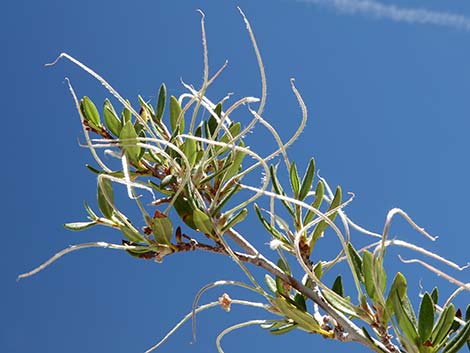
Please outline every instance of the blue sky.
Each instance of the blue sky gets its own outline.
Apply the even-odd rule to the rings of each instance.
[[[391,235],[414,241],[461,264],[468,262],[469,234],[467,227],[469,190],[470,72],[470,5],[460,1],[330,1],[326,0],[216,1],[94,1],[66,2],[47,0],[39,2],[22,0],[3,4],[3,19],[0,24],[3,118],[3,247],[1,279],[0,351],[8,353],[39,352],[144,352],[189,311],[194,295],[205,283],[220,279],[244,279],[233,262],[217,255],[191,253],[169,257],[161,264],[136,260],[120,252],[95,249],[71,254],[38,275],[17,283],[16,276],[33,268],[55,252],[71,244],[98,240],[120,242],[119,234],[97,229],[74,234],[61,227],[64,222],[84,220],[83,200],[95,203],[95,179],[83,165],[92,160],[87,151],[78,145],[82,138],[78,116],[63,77],[69,77],[79,96],[88,95],[99,105],[109,95],[101,85],[65,60],[50,68],[43,67],[61,52],[68,52],[103,75],[121,94],[136,103],[137,94],[153,100],[162,81],[166,83],[169,94],[178,95],[184,92],[180,79],[198,86],[202,79],[202,57],[198,8],[204,9],[212,73],[228,58],[229,66],[208,94],[216,100],[233,91],[236,97],[260,95],[259,76],[252,47],[236,6],[240,4],[252,23],[266,67],[268,82],[268,104],[264,115],[286,141],[300,121],[300,112],[288,80],[293,77],[309,109],[309,122],[298,142],[288,152],[304,170],[311,155],[329,183],[355,193],[356,198],[346,211],[358,223],[380,232],[388,209],[401,207],[431,233],[441,238],[434,244],[424,240],[401,220],[394,221]],[[293,348],[316,348],[360,352],[363,347],[329,342],[317,336],[297,332],[275,338],[254,326],[224,338],[225,352],[258,351],[282,352]],[[229,315],[218,309],[200,315],[198,343],[191,344],[190,324],[183,327],[160,351],[215,352],[215,335],[230,324],[263,317],[263,313],[235,307]],[[418,280],[427,290],[440,283],[447,294],[454,288],[415,264],[405,266],[396,261],[397,249],[392,249],[388,266],[410,273],[410,296],[418,296]],[[228,288],[207,292],[202,302],[212,301],[225,291],[235,298],[251,298],[245,291]],[[274,145],[261,130],[253,140],[263,152]],[[269,239],[257,231],[252,235],[261,246]],[[242,226],[243,230],[260,230],[254,220]],[[469,272],[451,273],[468,283]],[[468,292],[457,298],[461,306],[469,302]],[[354,235],[360,244],[368,240],[362,235]],[[404,6],[428,11],[402,10]]]

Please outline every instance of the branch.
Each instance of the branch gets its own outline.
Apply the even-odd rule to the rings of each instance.
[[[348,332],[348,336],[342,338],[343,341],[352,341],[360,343],[378,353],[389,352],[393,352],[393,350],[387,348],[379,341],[373,338],[373,343],[367,338],[359,327],[329,304],[323,296],[319,288],[316,286],[312,289],[304,285],[296,279],[286,274],[277,266],[268,259],[258,252],[254,255],[250,255],[234,251],[234,253],[240,261],[248,263],[262,268],[274,276],[278,277],[304,295],[310,299],[320,307]],[[194,241],[190,244],[180,244],[177,251],[202,250],[229,256],[226,250],[221,247],[216,247]],[[399,352],[398,347],[394,346],[395,352]]]

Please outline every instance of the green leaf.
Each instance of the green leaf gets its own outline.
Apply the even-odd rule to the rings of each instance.
[[[119,137],[122,127],[122,123],[118,117],[112,105],[108,99],[106,99],[104,105],[103,109],[104,121],[107,128],[114,136]]]
[[[288,301],[284,297],[280,296],[281,297],[273,298],[273,301],[278,309],[287,317],[291,319],[299,325],[303,329],[309,332],[326,332],[322,330],[319,324],[312,315],[306,312],[300,310],[294,305]]]
[[[184,142],[181,148],[183,152],[187,158],[191,167],[195,165],[197,154],[197,141],[191,138],[187,138]]]
[[[195,210],[195,206],[193,200],[189,199],[185,196],[179,195],[174,202],[174,207],[177,212],[179,216],[183,221],[186,224],[191,228],[195,230],[197,230],[197,228],[194,222],[193,217],[193,211]]]
[[[281,278],[277,277],[276,278],[276,283],[277,291],[282,294],[288,297],[290,296],[288,292],[286,291],[286,287],[284,282]],[[289,266],[280,257],[277,262],[277,266],[288,275],[292,275]]]
[[[470,304],[468,305],[467,305],[465,317],[465,321],[470,322]],[[467,341],[467,347],[470,352],[470,337]]]
[[[227,181],[238,173],[242,166],[242,164],[243,160],[246,155],[246,153],[240,150],[236,150],[234,156],[233,156],[230,168],[228,169],[223,178],[222,182],[226,182]],[[244,143],[243,141],[239,141],[238,146],[240,147],[244,147]]]
[[[240,131],[241,127],[241,123],[239,122],[235,123],[232,123],[229,128],[229,131],[231,136],[230,138],[226,132],[220,139],[220,142],[227,143],[229,143],[232,139],[234,137],[238,135]]]
[[[217,119],[213,116],[211,116],[207,121],[205,126],[205,130],[206,138],[209,139],[213,139],[213,137],[216,138],[216,136],[213,136],[217,128],[218,124],[218,123]]]
[[[276,327],[272,328],[269,332],[274,335],[280,335],[285,334],[295,329],[298,325],[295,323],[289,323],[285,322],[284,324]]]
[[[433,299],[434,304],[438,304],[438,289],[439,288],[435,287],[432,292],[431,295],[432,301]]]
[[[132,117],[132,114],[130,110],[124,106],[121,115],[121,119],[123,126],[128,122],[130,122]],[[130,107],[131,103],[130,102],[127,98],[126,101]]]
[[[314,270],[313,270],[316,277],[319,279],[321,278],[323,274],[322,263],[323,262],[319,261],[314,268]]]
[[[336,293],[342,297],[344,297],[344,292],[341,275],[338,275],[334,282],[332,286],[332,290]]]
[[[226,232],[229,229],[233,227],[237,224],[243,221],[246,217],[248,213],[248,210],[245,208],[240,211],[234,216],[230,219],[228,220],[227,224],[225,224],[221,231],[222,234]]]
[[[101,125],[99,113],[96,107],[89,97],[85,96],[81,99],[80,104],[80,108],[83,115],[88,124],[92,129],[99,130],[101,129]]]
[[[273,226],[264,218],[257,204],[255,202],[254,204],[254,208],[257,215],[260,221],[267,231],[277,239],[282,241],[286,241],[283,235]]]
[[[418,322],[418,332],[422,342],[426,342],[430,338],[434,324],[434,317],[435,313],[433,300],[430,294],[426,292],[424,295],[420,305],[419,317]]]
[[[180,116],[182,109],[176,97],[172,96],[170,98],[170,124],[172,131],[176,130],[177,124],[179,127],[179,132],[183,134],[184,128],[184,115]],[[178,124],[178,120],[180,117],[179,126]]]
[[[328,227],[328,223],[326,221],[322,220],[316,226],[310,238],[310,246],[311,252],[313,249],[315,244],[319,237],[323,234],[324,230]],[[341,187],[338,186],[335,192],[334,198],[333,199],[327,211],[328,212],[338,207],[341,203],[342,198],[342,194]],[[337,213],[338,212],[335,212],[329,216],[327,217],[332,221],[334,221],[336,217]]]
[[[290,268],[288,264],[281,258],[279,258],[277,262],[277,266],[288,275],[292,275],[291,269]]]
[[[353,246],[352,243],[348,242],[347,247],[347,251],[353,265],[353,269],[355,274],[357,278],[360,282],[364,283],[364,278],[362,268],[362,259]]]
[[[468,343],[470,336],[470,322],[467,322],[464,326],[446,345],[443,351],[443,353],[457,353],[462,347],[466,342]]]
[[[448,305],[440,315],[431,335],[431,340],[434,346],[438,346],[444,341],[448,334],[452,326],[454,320],[455,314],[455,308],[453,304]]]
[[[105,178],[98,178],[98,188],[97,197],[98,205],[104,217],[111,220],[114,211],[113,207],[114,203],[114,195],[111,183],[109,179]]]
[[[213,227],[209,217],[206,213],[196,208],[193,212],[193,220],[195,225],[199,231],[205,234],[211,235],[213,232]]]
[[[362,326],[362,331],[367,339],[379,350],[383,353],[388,353],[388,350],[385,350],[381,347],[377,345],[375,340],[371,337],[370,333],[368,332],[364,326]]]
[[[162,244],[171,245],[171,238],[173,234],[173,228],[171,220],[164,214],[156,210],[155,218],[147,220],[152,230],[152,232],[157,243]]]
[[[399,299],[399,295],[397,290],[396,296],[395,294],[392,299],[395,313],[399,326],[403,333],[413,344],[418,345],[420,341],[417,330],[417,328],[414,324],[412,319],[409,314],[404,308],[402,300]]]
[[[128,120],[124,125],[121,131],[119,138],[121,142],[123,149],[131,162],[135,164],[138,164],[141,151],[140,147],[136,146],[138,141],[136,136],[138,136],[136,132],[133,124]]]
[[[315,167],[314,159],[312,158],[309,163],[307,170],[302,181],[298,199],[302,201],[303,200],[304,200],[310,190],[311,189],[314,177]]]
[[[277,194],[283,196],[287,196],[278,180],[275,167],[272,164],[270,167],[270,173],[273,186],[274,189]],[[294,212],[290,204],[286,201],[281,199],[281,201],[292,217],[296,217],[295,216]]]
[[[148,119],[153,118],[155,115],[153,111],[153,109],[139,94],[138,97],[139,103],[141,106],[141,110],[140,115],[143,120],[148,121]]]
[[[380,302],[379,294],[384,292],[385,288],[386,280],[386,275],[383,267],[379,259],[367,250],[366,249],[363,253],[362,271],[364,276],[364,282],[367,294],[372,300],[376,303]]]
[[[155,122],[159,123],[162,119],[164,111],[166,99],[166,87],[164,83],[162,83],[159,90],[157,103],[155,111],[156,112],[155,117]]]
[[[299,293],[296,293],[294,297],[294,302],[295,302],[297,307],[301,310],[305,312],[307,311],[307,307],[306,303],[305,296]]]
[[[407,287],[407,283],[405,277],[399,271],[395,277],[390,288],[388,296],[386,302],[387,314],[388,314],[385,318],[385,323],[387,323],[389,319],[394,313],[394,309],[393,298],[398,294],[400,300],[402,300],[406,294]]]
[[[364,282],[366,291],[368,296],[375,302],[377,301],[377,292],[374,283],[374,279],[373,256],[371,252],[364,250],[362,260],[362,272],[364,276]]]
[[[75,231],[79,231],[84,230],[98,224],[98,222],[94,221],[90,221],[92,222],[78,222],[68,223],[64,224],[64,227],[69,230]]]
[[[347,299],[342,297],[333,291],[331,290],[323,290],[323,294],[325,298],[331,305],[344,314],[349,316],[358,317],[367,317],[367,313],[359,307],[354,305]]]
[[[311,205],[314,209],[319,209],[322,203],[324,194],[324,185],[322,181],[320,180],[317,184],[315,193],[315,197]],[[304,218],[303,223],[305,225],[306,225],[311,222],[312,222],[316,215],[313,211],[309,210],[308,210]]]
[[[295,162],[292,162],[289,170],[291,186],[294,194],[295,198],[298,198],[299,196],[300,186],[300,182],[298,174],[296,167]]]
[[[265,274],[265,281],[268,288],[271,292],[276,293],[277,291],[276,284],[275,280],[270,276],[271,275]]]
[[[215,216],[232,197],[234,194],[241,190],[241,186],[239,184],[235,184],[234,186],[227,190],[225,194],[217,204],[217,205],[214,209],[211,215]]]
[[[89,219],[93,220],[93,221],[99,218],[96,214],[90,207],[86,201],[85,200],[84,205],[85,209],[89,215]]]
[[[119,228],[124,236],[131,242],[147,242],[147,241],[144,236],[141,235],[136,228],[132,226],[122,225]]]

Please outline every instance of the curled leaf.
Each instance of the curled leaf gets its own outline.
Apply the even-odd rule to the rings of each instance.
[[[64,227],[69,230],[75,231],[79,231],[84,230],[98,224],[98,222],[94,221],[90,221],[92,222],[78,222],[68,223],[64,224]]]

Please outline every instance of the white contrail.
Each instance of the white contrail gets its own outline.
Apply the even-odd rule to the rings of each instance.
[[[388,5],[372,0],[296,0],[302,2],[331,7],[343,13],[350,14],[363,14],[372,16],[378,18],[384,18],[399,22],[405,22],[415,24],[427,24],[445,26],[470,31],[470,18],[465,16],[453,13],[428,10],[423,8],[407,8],[394,5]]]

